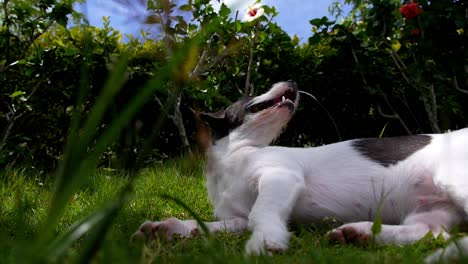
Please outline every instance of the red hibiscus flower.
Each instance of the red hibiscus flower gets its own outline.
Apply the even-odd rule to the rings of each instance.
[[[404,16],[406,20],[409,20],[417,16],[421,13],[421,8],[420,10],[419,6],[417,2],[410,1],[412,2],[409,4],[405,4],[399,9],[400,13]]]

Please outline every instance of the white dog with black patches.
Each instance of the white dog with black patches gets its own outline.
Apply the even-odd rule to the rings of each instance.
[[[211,128],[213,141],[207,150],[206,181],[209,197],[214,207],[215,216],[221,221],[205,223],[210,231],[242,232],[248,228],[253,232],[246,246],[246,253],[251,254],[260,254],[287,250],[290,235],[287,222],[292,221],[307,224],[314,223],[326,217],[332,217],[347,224],[330,231],[328,235],[331,239],[342,243],[365,242],[372,237],[371,227],[375,216],[379,213],[383,223],[381,232],[375,237],[375,241],[383,243],[405,244],[417,241],[430,232],[434,235],[448,237],[447,230],[467,220],[468,204],[468,128],[449,133],[376,139],[356,139],[313,148],[293,148],[269,146],[271,142],[279,136],[297,109],[299,100],[298,90],[294,81],[276,83],[268,92],[260,96],[243,98],[224,110],[216,113],[203,114],[203,118]],[[172,218],[159,222],[145,222],[133,236],[148,238],[162,237],[170,241],[175,234],[184,237],[197,235],[202,231],[195,220],[181,220]],[[458,240],[457,246],[451,245],[447,251],[440,251],[427,259],[429,261],[458,256],[459,246],[468,253],[468,238]]]

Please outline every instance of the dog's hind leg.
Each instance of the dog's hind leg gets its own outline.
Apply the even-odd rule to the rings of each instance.
[[[180,220],[176,218],[170,218],[160,222],[156,221],[156,222],[147,221],[143,223],[135,233],[131,236],[131,241],[138,240],[145,240],[143,241],[154,240],[160,238],[170,241],[176,236],[183,237],[191,237],[203,233],[203,231],[196,220]],[[245,231],[247,227],[247,219],[243,218],[231,218],[233,219],[211,222],[206,222],[204,223],[209,232],[226,231],[226,232],[237,233]]]
[[[435,236],[442,235],[446,240],[449,236],[445,231],[451,229],[454,225],[459,223],[463,218],[452,208],[445,208],[443,209],[435,209],[430,211],[411,214],[405,219],[401,225],[387,225],[383,224],[380,233],[375,236],[375,241],[379,243],[387,244],[391,243],[396,244],[406,244],[415,242],[424,237],[427,233],[431,232]],[[365,244],[373,237],[372,228],[373,222],[358,222],[343,225],[331,231],[328,235],[330,239],[339,242],[343,244],[356,242],[361,244]]]
[[[270,252],[281,252],[287,249],[290,236],[287,227],[287,222],[300,192],[303,188],[304,184],[300,176],[284,170],[275,170],[271,168],[268,175],[260,176],[258,183],[258,195],[249,216],[249,227],[252,231],[252,235],[247,243],[246,248],[247,254],[252,254],[256,255],[264,253],[266,249]]]
[[[463,259],[468,261],[468,237],[464,237],[460,239],[453,242],[445,248],[439,249],[435,252],[429,256],[425,258],[424,262],[427,263],[467,263],[460,260]]]
[[[434,176],[434,181],[435,185],[445,192],[460,206],[465,210],[465,214],[468,214],[468,129],[464,129],[446,134],[438,138],[437,151],[441,153],[441,154],[437,161],[438,166],[437,167]]]

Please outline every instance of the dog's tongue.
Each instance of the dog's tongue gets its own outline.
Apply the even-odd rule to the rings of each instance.
[[[280,96],[274,99],[273,101],[273,105],[275,105],[281,102],[285,101],[285,99],[286,99],[284,95],[283,95],[281,96]]]
[[[279,98],[275,98],[273,101],[273,105],[275,105],[280,102],[281,102],[282,98],[281,100],[281,97],[277,97]]]

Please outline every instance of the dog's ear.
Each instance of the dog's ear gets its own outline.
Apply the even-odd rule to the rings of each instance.
[[[211,137],[215,140],[219,139],[225,136],[229,133],[229,121],[226,115],[226,109],[225,111],[224,109],[219,111],[211,113],[204,112],[200,112],[199,116],[202,121],[210,128],[211,133]]]
[[[223,108],[222,110],[216,112],[210,113],[204,112],[200,112],[200,116],[202,119],[203,120],[209,124],[211,122],[218,122],[225,118],[226,116],[226,112]]]
[[[226,116],[226,112],[223,108],[222,110],[216,112],[210,113],[204,112],[200,112],[199,117],[200,115],[201,120],[207,124],[213,131],[214,132],[219,131],[219,130],[224,128],[227,126],[226,121],[227,123]]]
[[[226,110],[221,110],[217,112],[210,113],[206,112],[202,112],[195,110],[191,109],[196,117],[197,123],[197,131],[196,136],[198,144],[205,150],[206,150],[213,144],[214,140],[218,139],[222,133],[221,131],[226,129]]]

